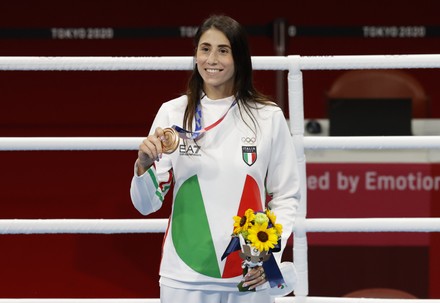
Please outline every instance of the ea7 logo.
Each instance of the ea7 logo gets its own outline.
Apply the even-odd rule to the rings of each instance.
[[[193,144],[195,145],[189,145],[181,144],[179,147],[179,154],[182,156],[201,156],[199,152],[200,148],[200,146]]]
[[[255,162],[257,159],[257,150],[256,146],[242,146],[242,157],[244,161],[247,165],[252,166]]]

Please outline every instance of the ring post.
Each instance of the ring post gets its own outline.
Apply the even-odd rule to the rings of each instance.
[[[294,260],[297,276],[295,291],[295,295],[298,300],[308,295],[307,238],[305,224],[305,219],[307,211],[306,167],[305,162],[304,144],[303,140],[304,134],[303,93],[303,86],[302,73],[300,69],[300,56],[288,56],[288,90],[289,112],[289,117],[291,133],[293,137],[300,176],[300,192],[301,196],[294,227],[294,245],[293,252]]]

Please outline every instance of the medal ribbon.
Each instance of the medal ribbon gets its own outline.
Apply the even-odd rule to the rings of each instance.
[[[263,262],[262,266],[266,275],[267,280],[269,283],[271,288],[283,288],[286,284],[280,269],[273,255],[273,252],[277,252],[281,251],[281,241],[279,240],[277,244],[273,249],[269,249],[269,259]],[[238,237],[232,237],[232,238],[221,258],[222,261],[227,257],[233,252],[241,249],[241,245]]]
[[[204,128],[201,127],[201,124],[202,114],[200,102],[198,104],[196,109],[195,120],[195,130],[194,132],[186,130],[178,126],[174,125],[171,127],[174,129],[178,132],[180,138],[185,139],[191,139],[195,140],[203,134],[216,126],[221,123],[228,113],[229,111],[237,102],[235,99],[228,109],[221,118],[212,124]]]

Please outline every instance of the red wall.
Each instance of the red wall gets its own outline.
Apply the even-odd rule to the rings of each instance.
[[[144,136],[161,102],[180,95],[184,91],[187,72],[0,72],[0,136]],[[433,1],[419,1],[409,4],[399,1],[367,1],[363,3],[346,1],[294,1],[286,0],[274,2],[236,1],[192,1],[190,6],[184,1],[115,1],[41,1],[19,0],[0,3],[0,30],[22,29],[102,27],[126,28],[194,26],[211,13],[227,13],[245,25],[265,25],[280,17],[297,26],[427,25],[437,26],[440,3]],[[2,251],[0,258],[0,297],[158,297],[157,274],[162,234],[137,234],[129,235],[0,235]],[[0,157],[1,177],[0,214],[1,219],[26,218],[143,218],[130,206],[129,187],[136,151],[110,152],[1,152]],[[0,56],[187,56],[192,54],[192,42],[190,38],[170,37],[164,38],[96,40],[0,39]],[[440,53],[439,38],[292,37],[288,39],[287,54],[310,56],[332,55]],[[309,118],[326,117],[325,93],[340,71],[305,71],[304,76],[305,115]],[[431,117],[440,118],[440,92],[437,88],[439,70],[410,70],[421,82],[431,98]],[[252,55],[274,55],[273,40],[268,36],[251,36]],[[256,84],[263,92],[275,96],[275,72],[257,71]],[[316,278],[311,285],[311,295],[344,295],[340,290],[327,290]],[[440,297],[435,289],[440,277],[434,273],[431,277],[431,297]],[[151,217],[168,217],[170,203]],[[315,264],[324,261],[321,253],[311,255],[317,260]]]

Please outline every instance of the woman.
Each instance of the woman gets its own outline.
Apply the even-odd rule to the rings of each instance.
[[[272,302],[265,273],[262,267],[252,268],[244,278],[238,254],[232,254],[221,262],[221,257],[231,239],[233,217],[242,214],[246,209],[263,210],[267,204],[266,197],[270,196],[272,200],[268,204],[277,217],[277,222],[283,224],[282,248],[290,235],[299,199],[299,178],[295,160],[295,152],[289,130],[281,109],[254,88],[252,80],[252,66],[246,34],[241,25],[228,16],[211,16],[201,25],[195,36],[195,66],[188,85],[187,94],[163,104],[154,120],[150,134],[140,145],[131,187],[131,195],[134,206],[144,215],[157,211],[161,207],[164,196],[173,184],[173,204],[169,227],[166,232],[160,269],[161,302],[198,302],[202,303],[239,302],[267,303]],[[181,129],[177,128],[185,139],[180,140],[177,150],[169,154],[163,154],[163,146],[166,142],[164,128],[179,124]],[[237,285],[242,279],[249,288],[257,291],[238,292]],[[279,263],[281,257],[281,251],[274,256]]]

